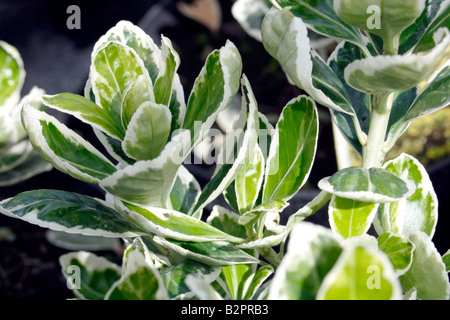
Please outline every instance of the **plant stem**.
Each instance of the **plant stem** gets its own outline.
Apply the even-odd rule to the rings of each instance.
[[[388,127],[391,109],[393,103],[394,93],[388,93],[375,97],[373,105],[367,142],[363,149],[363,162],[362,167],[366,169],[374,167],[380,167],[385,157],[385,153],[383,150],[386,132]]]
[[[258,249],[258,252],[272,265],[275,269],[280,265],[281,261],[280,256],[276,253],[272,247],[265,247],[267,248],[262,248]]]
[[[400,34],[395,36],[390,39],[392,41],[386,41],[385,39],[384,43],[383,54],[386,55],[396,55],[398,54],[400,39]]]

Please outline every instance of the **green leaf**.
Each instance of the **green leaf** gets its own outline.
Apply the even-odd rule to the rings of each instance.
[[[149,208],[145,208],[126,203],[119,204],[120,210],[124,212],[139,225],[145,230],[156,235],[182,241],[204,242],[211,241],[220,241],[220,240],[240,243],[244,241],[243,239],[233,236],[221,231],[202,221],[177,211],[155,207]]]
[[[107,300],[163,300],[168,299],[168,294],[163,282],[162,278],[158,271],[152,266],[147,263],[142,253],[131,245],[126,250],[124,254],[123,268],[121,277],[109,290],[105,298]]]
[[[78,179],[88,182],[97,183],[102,179],[110,175],[116,171],[115,166],[93,146],[79,135],[51,116],[34,108],[30,102],[24,105],[22,114],[23,118],[24,126],[29,133],[30,141],[35,149],[48,161],[57,169]]]
[[[231,300],[243,300],[242,291],[249,274],[254,274],[255,270],[255,266],[248,264],[238,264],[236,265],[222,267],[221,270],[220,277],[223,282],[227,292],[229,295]]]
[[[187,214],[190,210],[197,200],[201,192],[201,188],[199,184],[193,175],[182,165],[179,170],[173,187],[170,194],[171,203],[174,210],[182,212]]]
[[[413,0],[409,1],[397,0],[338,0],[334,2],[334,8],[339,17],[348,24],[380,36],[385,41],[390,41],[395,37],[399,38],[401,32],[414,22],[422,13],[425,8],[425,0]],[[370,21],[378,19],[379,25],[374,21]]]
[[[62,255],[59,259],[63,274],[68,284],[72,286],[75,296],[81,299],[94,300],[103,300],[106,294],[111,287],[121,276],[121,268],[115,264],[102,257],[97,256],[93,253],[82,251],[77,252],[73,252]],[[77,283],[77,277],[79,277],[79,283]]]
[[[402,287],[405,292],[413,288],[417,289],[417,298],[423,300],[449,300],[450,287],[445,265],[441,257],[430,238],[425,233],[418,231],[413,231],[406,235],[408,240],[415,245],[415,249],[411,266],[407,272],[400,277]]]
[[[256,145],[252,153],[245,163],[244,167],[237,176],[235,182],[235,188],[237,203],[241,213],[252,210],[257,200],[262,184],[264,176],[264,158],[261,150],[257,144]]]
[[[250,282],[245,293],[243,297],[244,300],[250,300],[254,298],[260,288],[265,282],[274,272],[274,270],[272,266],[266,265],[268,266],[263,266],[257,269],[256,272],[249,277],[246,283]]]
[[[400,47],[400,52],[403,53],[413,47],[414,52],[421,52],[431,50],[434,46],[433,34],[441,27],[450,27],[450,7],[446,0],[428,0],[426,9],[423,13],[421,19],[419,18],[411,28],[411,32],[409,33],[405,31],[402,35],[401,41],[402,47]],[[406,36],[410,35],[410,37]]]
[[[42,158],[38,153],[33,151],[31,154],[29,154],[25,161],[11,169],[7,171],[0,173],[0,186],[9,186],[26,180],[34,176],[50,170],[53,168],[52,165]]]
[[[263,43],[267,52],[273,57],[283,66],[292,82],[300,88],[307,92],[316,102],[331,109],[344,113],[353,114],[354,112],[342,83],[333,72],[321,59],[315,52],[311,52],[307,30],[306,26],[301,19],[295,17],[288,8],[281,10],[272,8],[265,17],[262,25]]]
[[[172,85],[172,90],[171,99],[169,104],[169,108],[172,114],[171,133],[175,132],[178,129],[182,128],[184,120],[186,113],[186,105],[184,92],[179,75],[175,73]]]
[[[9,148],[4,150],[5,151],[0,151],[0,173],[4,173],[16,167],[21,164],[28,159],[33,149],[31,145],[27,139],[13,145]]]
[[[433,81],[427,85],[419,95],[412,105],[410,107],[404,117],[403,121],[411,121],[432,113],[442,108],[447,107],[450,103],[450,95],[447,93],[450,92],[450,67],[448,66],[441,71],[439,73]]]
[[[116,124],[120,124],[121,133],[120,138],[123,138],[124,133],[124,129],[121,125],[122,121],[122,104],[126,91],[136,80],[141,75],[149,77],[148,72],[143,63],[134,50],[117,42],[109,42],[100,48],[92,62],[91,71],[91,78],[92,88],[95,98],[95,103],[100,106],[106,111]]]
[[[283,110],[282,114],[277,124],[275,134],[273,136],[265,173],[265,180],[262,203],[267,203],[271,201],[286,201],[296,194],[306,181],[309,175],[315,157],[318,135],[318,116],[316,106],[313,100],[304,96],[301,96],[290,101]]]
[[[75,193],[63,191],[48,190],[44,190],[27,191],[19,194],[12,198],[7,199],[0,202],[0,212],[9,216],[12,216],[36,225],[58,231],[86,235],[112,237],[134,237],[143,231],[138,227],[129,219],[122,215],[103,201]]]
[[[219,267],[237,264],[259,263],[259,260],[233,245],[223,241],[205,242],[185,242],[168,239],[164,239],[159,237],[155,237],[154,240],[158,244],[176,252],[186,258],[211,266]]]
[[[111,41],[118,42],[133,49],[142,60],[152,80],[153,84],[159,72],[159,67],[161,51],[156,45],[150,36],[145,33],[142,29],[128,21],[120,21],[97,41],[94,47],[92,54],[94,59],[96,53],[107,43]]]
[[[23,84],[25,76],[25,72],[22,59],[17,49],[4,41],[0,41],[0,106],[3,110],[4,107],[11,107],[9,104],[15,103],[17,99]]]
[[[195,143],[204,136],[213,124],[218,113],[226,108],[230,104],[233,97],[237,92],[239,88],[239,80],[241,76],[242,68],[242,63],[240,55],[233,42],[227,41],[226,45],[219,50],[213,51],[208,57],[205,64],[195,82],[188,100],[187,109],[183,125],[184,129],[191,130],[192,141]],[[196,122],[200,122],[200,128],[196,127]]]
[[[201,194],[197,202],[192,211],[194,213],[202,209],[208,204],[219,196],[232,182],[244,167],[257,143],[259,128],[259,117],[257,107],[257,103],[249,82],[245,75],[242,76],[242,91],[243,97],[242,102],[241,115],[238,121],[242,123],[246,120],[246,127],[244,133],[240,127],[234,127],[235,132],[228,136],[218,155],[216,168],[212,178],[203,189]]]
[[[364,44],[364,40],[358,29],[352,27],[343,22],[336,13],[333,7],[333,0],[276,0],[283,7],[292,7],[292,13],[303,20],[306,24],[316,32],[323,35],[353,42],[357,44]]]
[[[344,72],[345,68],[351,63],[357,60],[364,58],[364,54],[360,48],[349,42],[341,42],[336,48],[329,58],[327,62],[330,67],[343,84],[354,109],[354,115],[350,115],[333,110],[331,112],[333,119],[344,136],[354,149],[361,154],[363,149],[358,137],[358,132],[359,128],[355,128],[355,120],[362,131],[367,134],[369,130],[370,117],[372,102],[372,97],[368,94],[356,90],[345,83]]]
[[[186,286],[185,280],[188,275],[192,276],[198,279],[204,280],[205,282],[210,283],[216,279],[220,273],[220,269],[209,266],[190,260],[186,260],[181,263],[173,266],[162,269],[160,271],[163,281],[167,289],[169,294],[169,298],[173,299],[181,295],[188,296],[191,290]]]
[[[257,40],[262,41],[261,28],[262,21],[265,15],[269,10],[271,6],[270,0],[237,0],[233,5],[231,10],[234,18],[237,20],[240,25],[246,32],[248,34]]]
[[[425,53],[417,54],[413,54],[406,56],[383,56],[371,57],[356,61],[348,65],[345,71],[345,76],[346,82],[354,88],[361,91],[376,94],[390,93],[396,91],[406,91],[416,86],[428,78],[437,71],[441,64],[448,60],[450,52],[450,35],[448,29],[442,28],[435,33],[434,38],[436,45],[433,49]]]
[[[180,59],[178,54],[173,48],[171,41],[167,37],[162,36],[161,40],[162,44],[161,49],[161,58],[159,67],[160,69],[154,87],[155,98],[156,103],[166,105],[170,102],[172,91],[172,85],[174,76],[180,64]]]
[[[322,300],[396,300],[401,299],[402,295],[400,284],[394,273],[394,270],[387,256],[381,251],[361,243],[346,246],[333,268],[326,276],[317,294],[317,299]]]
[[[104,179],[100,182],[100,186],[105,190],[122,200],[139,205],[146,206],[166,207],[170,200],[170,193],[177,177],[177,172],[185,156],[180,156],[181,153],[186,154],[186,143],[189,147],[189,132],[182,132],[170,141],[160,155],[153,160],[139,161],[132,165],[127,166]]]
[[[411,265],[413,260],[413,254],[415,249],[415,245],[410,241],[406,239],[406,237],[388,232],[381,235],[378,239],[378,245],[381,250],[386,253],[394,268],[397,276],[402,275],[407,272]]]
[[[434,235],[438,217],[438,200],[430,179],[426,170],[418,160],[406,154],[401,154],[400,156],[386,163],[384,168],[398,177],[410,180],[415,186],[415,192],[408,197],[396,202],[385,204],[380,207],[379,215],[377,220],[376,229],[379,234],[388,231],[395,233],[402,234],[415,230],[423,231],[431,237]]]
[[[93,128],[94,133],[103,146],[111,157],[117,161],[120,165],[127,166],[136,163],[136,160],[129,158],[125,153],[122,148],[122,142],[105,134],[100,130]]]
[[[110,238],[99,236],[87,236],[79,234],[73,234],[65,232],[52,230],[51,229],[46,231],[45,236],[48,242],[53,245],[60,248],[68,250],[104,251],[115,251],[122,247],[122,240],[119,238]]]
[[[363,235],[369,230],[378,208],[378,204],[365,202],[333,196],[328,209],[330,225],[333,231],[336,232],[346,238]]]
[[[407,180],[403,180],[384,169],[376,168],[365,169],[358,167],[350,167],[339,171],[331,177],[324,178],[318,183],[319,188],[327,192],[343,198],[352,199],[359,201],[381,203],[394,202],[411,195],[414,191],[414,186]]]
[[[121,146],[128,156],[137,160],[151,160],[159,156],[165,145],[169,137],[171,126],[171,116],[170,111],[167,106],[148,101],[140,105],[134,114],[130,121]]]
[[[450,248],[442,257],[442,259],[446,267],[447,274],[450,270]]]
[[[276,271],[269,290],[268,299],[299,300],[314,300],[317,292],[326,274],[330,271],[340,255],[342,250],[341,246],[331,230],[325,228],[320,226],[305,222],[300,222],[293,228],[288,245],[287,252],[280,265]]]
[[[122,106],[122,115],[121,115],[123,127],[127,130],[128,125],[136,111],[144,102],[155,101],[152,84],[149,77],[143,75],[139,75],[133,84],[128,87],[125,91]]]
[[[255,265],[243,264],[222,267],[220,276],[225,285],[231,300],[251,300],[256,292],[267,278],[272,275],[274,271],[273,267],[269,265],[260,267],[257,270]]]
[[[211,213],[207,219],[207,223],[216,228],[230,235],[240,238],[246,238],[246,230],[244,226],[239,223],[239,218],[240,218],[238,214],[221,206],[215,205],[213,208]]]
[[[69,114],[86,123],[104,132],[113,137],[120,139],[122,135],[121,128],[116,125],[108,113],[103,109],[89,100],[81,96],[70,93],[62,93],[55,95],[48,95],[42,96],[42,102],[48,107]]]

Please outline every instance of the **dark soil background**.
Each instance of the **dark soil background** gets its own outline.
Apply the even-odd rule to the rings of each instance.
[[[191,87],[204,62],[204,58],[211,51],[224,45],[227,38],[234,42],[242,55],[244,72],[249,79],[262,112],[278,114],[288,101],[302,93],[299,89],[288,84],[284,75],[277,63],[265,51],[262,44],[249,37],[231,16],[232,1],[221,0],[222,12],[222,23],[220,31],[214,35],[206,27],[182,15],[176,8],[177,1],[108,0],[82,1],[65,1],[0,0],[0,39],[16,47],[22,56],[27,74],[22,94],[27,94],[33,86],[38,86],[50,94],[65,92],[82,94],[89,70],[91,49],[99,37],[121,20],[129,20],[143,28],[158,44],[161,33],[170,38],[181,59],[180,74],[187,98]],[[73,294],[67,289],[58,261],[59,256],[68,251],[49,244],[45,236],[46,230],[27,223],[0,215],[0,228],[9,232],[9,235],[0,235],[0,299],[24,299],[57,300],[71,298]],[[319,143],[317,155],[307,188],[296,196],[282,218],[297,210],[314,196],[317,181],[336,172],[331,125],[327,110],[320,108],[321,114]],[[54,169],[12,187],[0,188],[0,200],[10,197],[27,190],[42,189],[55,189],[71,191],[97,197],[103,197],[102,191],[96,186],[83,183]],[[445,253],[450,246],[446,231],[448,224],[450,167],[448,163],[430,169],[431,178],[436,187],[440,203],[440,219],[434,241],[441,254]],[[74,4],[81,8],[81,29],[67,29],[66,22],[70,14],[66,13],[67,7]],[[70,118],[63,118],[64,122],[91,141],[93,135],[89,128]],[[195,165],[188,168],[195,174],[201,185],[206,183],[211,173],[211,168]],[[328,225],[326,213],[321,212],[310,218],[312,222]]]

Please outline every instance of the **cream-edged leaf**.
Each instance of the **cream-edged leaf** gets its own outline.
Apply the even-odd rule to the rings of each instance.
[[[448,29],[442,28],[435,33],[434,38],[436,46],[428,52],[403,56],[381,56],[371,57],[356,61],[348,65],[345,71],[345,81],[354,88],[361,91],[376,94],[390,93],[396,91],[406,91],[416,86],[423,81],[427,79],[438,70],[440,66],[448,60],[450,56],[450,33]]]
[[[282,10],[272,8],[265,17],[262,25],[263,43],[265,48],[285,69],[291,81],[300,88],[307,92],[316,102],[329,108],[337,111],[349,114],[353,114],[354,112],[343,85],[334,73],[316,53],[311,51],[307,28],[301,19],[294,16],[287,7]]]
[[[171,113],[167,106],[148,101],[138,107],[136,111],[133,115],[128,125],[122,144],[122,148],[130,158],[138,160],[151,160],[159,156],[165,145],[169,137],[171,126]]]
[[[34,108],[32,102],[29,101],[24,105],[22,115],[24,126],[29,134],[30,141],[36,150],[57,169],[78,179],[89,182],[96,183],[110,175],[116,171],[115,166],[103,155],[94,147],[80,136],[60,122],[56,118]]]
[[[350,167],[339,171],[332,176],[323,179],[318,183],[319,188],[327,192],[343,198],[352,199],[359,201],[381,203],[394,202],[409,196],[414,192],[415,188],[412,182],[400,178],[384,169],[378,168],[373,168],[367,169],[356,167]]]

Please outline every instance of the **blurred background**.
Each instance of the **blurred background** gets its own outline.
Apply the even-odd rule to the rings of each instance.
[[[0,0],[0,39],[16,47],[22,56],[26,72],[22,96],[28,93],[33,86],[38,86],[50,94],[69,92],[82,94],[88,76],[92,48],[99,37],[121,20],[129,20],[143,29],[158,44],[162,33],[171,40],[181,59],[179,73],[187,99],[194,81],[201,69],[207,56],[213,49],[220,48],[228,38],[239,48],[243,61],[243,71],[249,79],[259,105],[259,110],[275,123],[284,105],[293,98],[303,93],[300,89],[290,85],[277,62],[268,55],[260,42],[249,36],[231,15],[232,0],[161,1],[129,0],[125,1],[109,0],[56,1]],[[58,257],[69,250],[59,248],[49,243],[44,229],[0,215],[0,299],[63,299],[72,297],[61,274]],[[414,127],[401,143],[408,153],[415,154],[426,164],[440,201],[440,215],[434,242],[442,255],[450,246],[449,236],[445,234],[449,224],[450,207],[449,202],[450,167],[448,157],[450,150],[449,113],[447,108],[435,116]],[[328,110],[319,106],[320,116],[320,131],[317,155],[308,185],[295,197],[283,215],[282,221],[311,199],[317,192],[316,187],[319,180],[337,171],[331,122]],[[95,186],[78,181],[54,169],[15,186],[0,189],[0,201],[24,191],[43,188],[65,190],[103,198],[103,192]],[[202,186],[207,182],[214,168],[206,165],[192,165],[187,168],[193,172]],[[93,143],[93,133],[79,122],[71,118],[63,118],[66,124]],[[69,29],[66,23],[73,13],[66,10],[73,4],[80,8],[80,29]],[[326,211],[315,215],[309,220],[328,226]],[[113,252],[107,251],[111,259],[119,257]],[[322,54],[330,53],[325,50]]]

